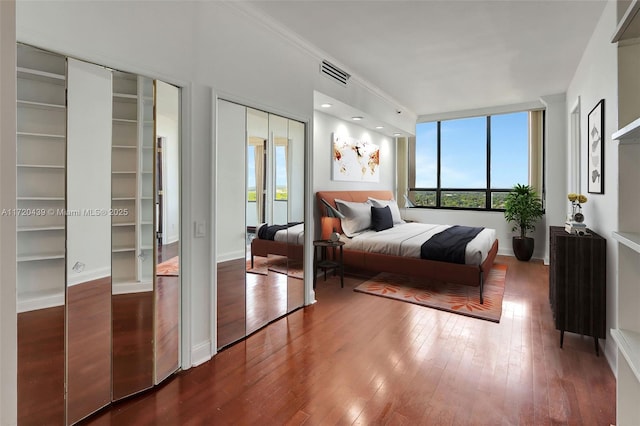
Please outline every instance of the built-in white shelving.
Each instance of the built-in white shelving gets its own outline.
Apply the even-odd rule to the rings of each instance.
[[[637,189],[640,179],[640,117],[640,62],[636,61],[640,51],[638,43],[634,42],[618,43],[618,122],[622,127],[611,136],[618,141],[618,230],[611,235],[618,243],[617,290],[617,308],[616,328],[611,329],[611,334],[617,346],[617,382],[616,403],[617,425],[640,425],[640,334],[640,317],[637,310],[640,305],[640,232],[640,194]],[[640,38],[640,1],[632,0],[629,5],[620,22],[613,37],[613,43]]]
[[[622,329],[613,329],[611,332],[614,339],[621,353],[635,375],[636,379],[640,382],[640,333]]]
[[[138,288],[152,288],[153,272],[153,245],[143,243],[153,238],[153,228],[141,219],[149,214],[145,211],[152,208],[152,203],[148,201],[147,192],[151,193],[153,188],[147,189],[145,185],[153,183],[153,133],[154,129],[153,104],[153,80],[131,74],[119,72],[113,72],[113,133],[112,156],[112,209],[125,209],[130,214],[122,216],[114,216],[112,222],[112,254],[114,293],[134,291]]]
[[[640,253],[640,233],[630,232],[613,232],[613,237],[620,243],[630,248],[636,252]]]
[[[66,109],[66,57],[23,45],[17,45],[17,97],[16,101],[17,115],[17,208],[16,212],[17,228],[17,299],[19,312],[61,305],[64,301],[65,265],[65,222],[64,213],[65,203]]]

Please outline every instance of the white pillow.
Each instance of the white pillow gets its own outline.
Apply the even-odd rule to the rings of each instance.
[[[358,235],[371,227],[371,205],[368,201],[363,203],[357,202],[353,202],[335,199],[335,202],[338,209],[345,217],[341,222],[342,230],[347,237],[353,237]]]
[[[401,214],[396,200],[380,200],[369,197],[369,201],[373,204],[374,207],[384,207],[389,206],[392,215],[393,223],[396,224],[407,223],[401,218]]]

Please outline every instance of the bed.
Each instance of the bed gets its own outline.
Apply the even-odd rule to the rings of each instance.
[[[251,268],[254,268],[254,256],[261,256],[266,257],[269,255],[276,255],[285,256],[293,260],[302,260],[303,256],[304,232],[304,223],[298,223],[284,229],[276,229],[282,227],[282,225],[275,225],[261,224],[256,227],[255,237],[251,242]],[[265,233],[260,231],[272,227],[274,232]],[[264,234],[272,234],[268,238],[264,238]]]
[[[389,272],[478,287],[480,303],[483,303],[483,289],[484,279],[493,265],[498,248],[498,241],[495,237],[495,230],[481,231],[477,238],[489,238],[483,243],[485,247],[480,255],[465,256],[465,263],[454,263],[437,260],[424,259],[416,256],[415,246],[403,247],[398,243],[387,245],[381,243],[386,235],[394,235],[390,229],[379,232],[366,230],[348,237],[342,228],[341,219],[327,216],[327,211],[321,200],[326,200],[332,207],[337,208],[336,199],[352,203],[365,203],[371,198],[375,200],[393,200],[392,191],[374,191],[320,191],[316,193],[317,204],[321,214],[321,239],[328,239],[333,231],[341,234],[340,239],[345,242],[343,258],[344,265],[372,272]],[[420,224],[402,224],[395,216],[393,228],[404,229],[415,228],[418,232],[434,234],[440,229],[447,228],[438,225]],[[373,246],[364,245],[363,239],[375,239]],[[402,241],[408,237],[390,237]],[[469,245],[477,243],[473,240]]]

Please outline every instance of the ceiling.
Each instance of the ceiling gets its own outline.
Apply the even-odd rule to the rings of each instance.
[[[602,0],[576,0],[446,1],[368,0],[336,1],[324,0],[290,1],[250,1],[257,12],[290,31],[329,57],[325,58],[384,93],[417,116],[538,101],[541,96],[562,93],[566,91],[606,3]]]

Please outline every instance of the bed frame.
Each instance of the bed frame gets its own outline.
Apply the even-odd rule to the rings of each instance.
[[[497,238],[482,265],[473,265],[459,264],[415,258],[396,256],[345,249],[343,260],[345,266],[351,266],[374,272],[389,272],[407,275],[418,278],[426,278],[459,284],[479,287],[480,304],[483,304],[483,296],[484,278],[493,265],[498,248]],[[333,231],[342,232],[339,218],[326,217],[326,209],[320,199],[324,199],[336,208],[335,199],[357,202],[365,202],[370,197],[385,200],[393,199],[393,193],[389,191],[374,191],[320,191],[316,193],[317,205],[320,211],[321,219],[322,239],[327,239]]]
[[[251,268],[254,268],[254,256],[261,256],[266,257],[270,254],[275,255],[285,256],[293,260],[303,260],[303,245],[291,244],[284,242],[272,240],[261,239],[256,237],[251,240]]]

